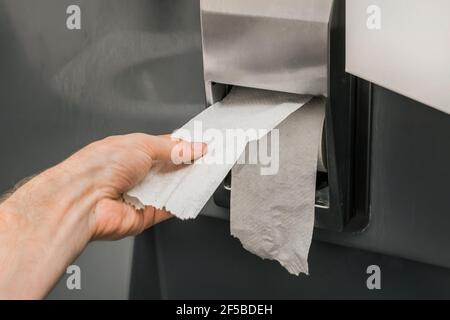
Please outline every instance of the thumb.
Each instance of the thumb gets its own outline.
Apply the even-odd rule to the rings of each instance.
[[[192,142],[192,143],[178,139],[175,139],[169,136],[157,136],[145,135],[145,145],[152,159],[152,160],[171,161],[177,165],[185,163],[187,164],[194,160],[199,158],[206,154],[207,150],[207,146],[205,143],[197,142]]]

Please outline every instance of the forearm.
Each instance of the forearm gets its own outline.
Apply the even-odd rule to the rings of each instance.
[[[189,143],[172,139],[168,136],[157,137],[144,134],[132,134],[124,136],[110,137],[87,146],[62,163],[42,173],[21,187],[0,204],[0,298],[43,298],[56,282],[67,266],[76,258],[91,240],[104,239],[118,239],[138,234],[153,225],[173,217],[169,212],[150,207],[138,211],[121,200],[123,193],[129,190],[141,181],[150,170],[154,161],[171,161],[173,155],[181,155],[183,161],[174,163],[187,163],[202,156],[206,151],[206,145],[199,143]]]
[[[63,163],[39,175],[20,188],[5,200],[0,206],[0,298],[41,298],[45,296],[67,267],[81,252],[90,240],[91,232],[89,213],[95,209],[96,197],[96,191],[88,171],[78,173],[75,181],[72,175],[65,175]]]

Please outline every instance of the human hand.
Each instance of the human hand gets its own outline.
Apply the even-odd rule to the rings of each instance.
[[[8,296],[19,297],[42,297],[48,292],[68,265],[76,258],[91,240],[104,239],[118,239],[139,233],[151,226],[171,217],[170,213],[150,207],[140,211],[123,202],[122,195],[141,181],[151,168],[154,161],[171,161],[172,156],[181,157],[182,162],[188,162],[203,155],[206,151],[206,145],[173,140],[168,136],[151,136],[143,134],[130,134],[132,135],[110,137],[87,146],[63,162],[35,177],[11,195],[0,207],[0,293],[0,297],[9,289]],[[33,270],[30,275],[26,270]]]
[[[110,137],[92,144],[81,150],[62,164],[66,171],[81,172],[86,172],[90,179],[95,179],[95,191],[99,194],[95,209],[90,216],[90,222],[91,234],[93,239],[113,240],[140,233],[144,230],[171,217],[170,213],[147,206],[144,210],[138,210],[122,201],[122,194],[131,189],[145,177],[151,168],[154,161],[171,161],[177,163],[187,163],[202,156],[206,150],[206,146],[201,143],[193,144],[173,139],[168,136],[152,136],[141,134],[131,134],[133,135]]]

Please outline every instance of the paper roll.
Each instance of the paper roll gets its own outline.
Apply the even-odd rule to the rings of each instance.
[[[321,136],[319,142],[319,153],[318,158],[317,171],[320,172],[326,173],[328,172],[327,165],[327,151],[326,130],[325,112],[324,110],[321,126],[322,130],[321,131]]]
[[[240,240],[245,249],[265,259],[277,260],[292,274],[308,273],[308,265],[307,261],[314,225],[315,191],[319,149],[321,145],[325,107],[324,99],[315,98],[293,114],[279,126],[279,170],[276,175],[264,176],[260,174],[261,165],[236,165],[232,172],[231,211],[231,233]]]
[[[171,163],[155,163],[148,175],[138,186],[128,192],[124,197],[127,202],[139,208],[145,205],[167,210],[181,219],[191,219],[196,217],[243,153],[247,144],[251,141],[258,140],[264,136],[294,112],[310,101],[311,97],[291,94],[238,87],[234,87],[228,96],[222,101],[208,108],[174,133],[172,137],[192,141],[208,142],[208,154],[189,166],[175,166]],[[226,139],[229,135],[233,139]]]
[[[316,175],[319,159],[319,151],[324,115],[324,99],[267,91],[235,87],[224,100],[207,109],[189,122],[180,130],[174,133],[173,137],[191,141],[199,141],[208,142],[208,155],[187,166],[176,166],[172,163],[155,163],[149,174],[142,183],[127,193],[124,197],[129,203],[139,207],[146,205],[169,211],[180,219],[195,218],[234,165],[233,172],[231,202],[231,233],[239,238],[246,249],[264,258],[278,260],[292,274],[308,273],[307,257],[313,230]],[[272,157],[269,170],[260,157],[254,165],[247,162],[246,155],[251,155],[251,151],[260,146],[261,141],[271,138],[269,150]],[[226,137],[231,133],[241,132],[245,135],[236,135],[233,141],[217,139]],[[216,155],[225,155],[226,162],[215,162]],[[214,132],[217,138],[206,138]],[[279,140],[271,140],[279,133]],[[280,130],[267,134],[276,127]],[[195,129],[200,123],[200,130]]]

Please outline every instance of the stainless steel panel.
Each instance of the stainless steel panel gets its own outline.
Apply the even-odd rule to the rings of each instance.
[[[426,104],[444,112],[450,113],[450,20],[449,16],[450,8],[450,0],[347,0],[347,56],[346,67],[348,72]],[[369,6],[376,6],[380,13],[381,29],[368,29],[367,22],[372,13]]]
[[[334,0],[280,0],[275,2],[270,0],[231,1],[211,0],[201,0],[201,9],[204,68],[208,103],[212,102],[212,92],[207,90],[212,82],[302,94],[327,95],[328,46],[328,24]]]

